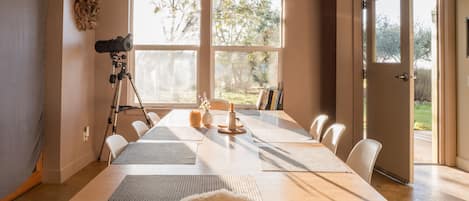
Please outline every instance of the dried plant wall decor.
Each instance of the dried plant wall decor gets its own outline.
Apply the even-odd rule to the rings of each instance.
[[[92,30],[96,28],[97,22],[97,17],[100,10],[99,5],[99,0],[75,0],[74,6],[75,20],[77,27],[80,31]]]

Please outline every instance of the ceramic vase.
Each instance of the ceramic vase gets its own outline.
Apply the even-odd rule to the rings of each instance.
[[[202,123],[205,127],[209,128],[213,122],[213,118],[209,110],[205,110],[202,117]]]

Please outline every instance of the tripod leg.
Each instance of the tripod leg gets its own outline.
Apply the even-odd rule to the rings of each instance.
[[[117,96],[116,94],[116,99],[114,103],[114,115],[112,129],[112,133],[113,135],[117,133],[118,115],[118,114],[120,111],[120,102],[122,87],[122,78],[119,78],[117,82],[118,82],[117,88],[116,90]]]
[[[108,135],[109,129],[112,124],[112,118],[113,112],[113,108],[111,107],[109,115],[108,115],[106,128],[103,135],[103,139],[101,144],[100,151],[98,157],[98,161],[100,161],[104,146],[106,138]]]
[[[98,157],[98,161],[102,160],[101,159],[101,157],[103,150],[104,146],[107,135],[110,125],[111,124],[107,124],[103,137],[103,139],[100,147],[100,151]]]
[[[147,114],[147,112],[143,105],[141,98],[139,94],[133,81],[132,77],[130,73],[127,73],[128,78],[134,92],[138,100],[140,108],[142,111],[146,120],[148,125],[151,127],[155,126],[151,120],[149,118]]]
[[[114,94],[111,107],[110,110],[107,120],[107,125],[104,133],[103,138],[101,145],[100,150],[98,157],[98,161],[100,161],[102,153],[104,148],[105,140],[108,135],[109,129],[112,126],[110,125],[114,126],[112,120],[115,113],[114,110],[115,112],[116,100],[118,105],[119,101],[118,103],[118,93],[119,89],[117,87],[114,91]],[[113,130],[115,130],[114,128]]]

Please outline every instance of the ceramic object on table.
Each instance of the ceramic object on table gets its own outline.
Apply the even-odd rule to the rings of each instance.
[[[212,115],[209,110],[205,110],[202,116],[202,124],[206,127],[208,128],[211,127],[212,122],[213,124],[213,119]]]

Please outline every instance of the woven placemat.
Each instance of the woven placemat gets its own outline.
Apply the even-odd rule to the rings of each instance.
[[[200,128],[184,127],[154,127],[145,134],[141,139],[146,140],[170,140],[193,141],[199,141],[203,139],[205,134],[207,133],[208,129],[204,128]]]
[[[196,160],[197,144],[195,143],[130,143],[122,152],[111,164],[172,164],[191,165],[195,164]]]
[[[349,168],[326,147],[318,144],[310,143],[273,143],[269,144],[259,144],[259,156],[261,160],[261,166],[263,171],[274,171],[297,172],[339,172],[337,173],[351,172]]]
[[[255,179],[250,176],[229,176],[207,175],[127,175],[113,194],[109,200],[114,201],[178,201],[188,196],[223,189],[248,197],[251,201],[262,201],[261,196],[256,184]]]

